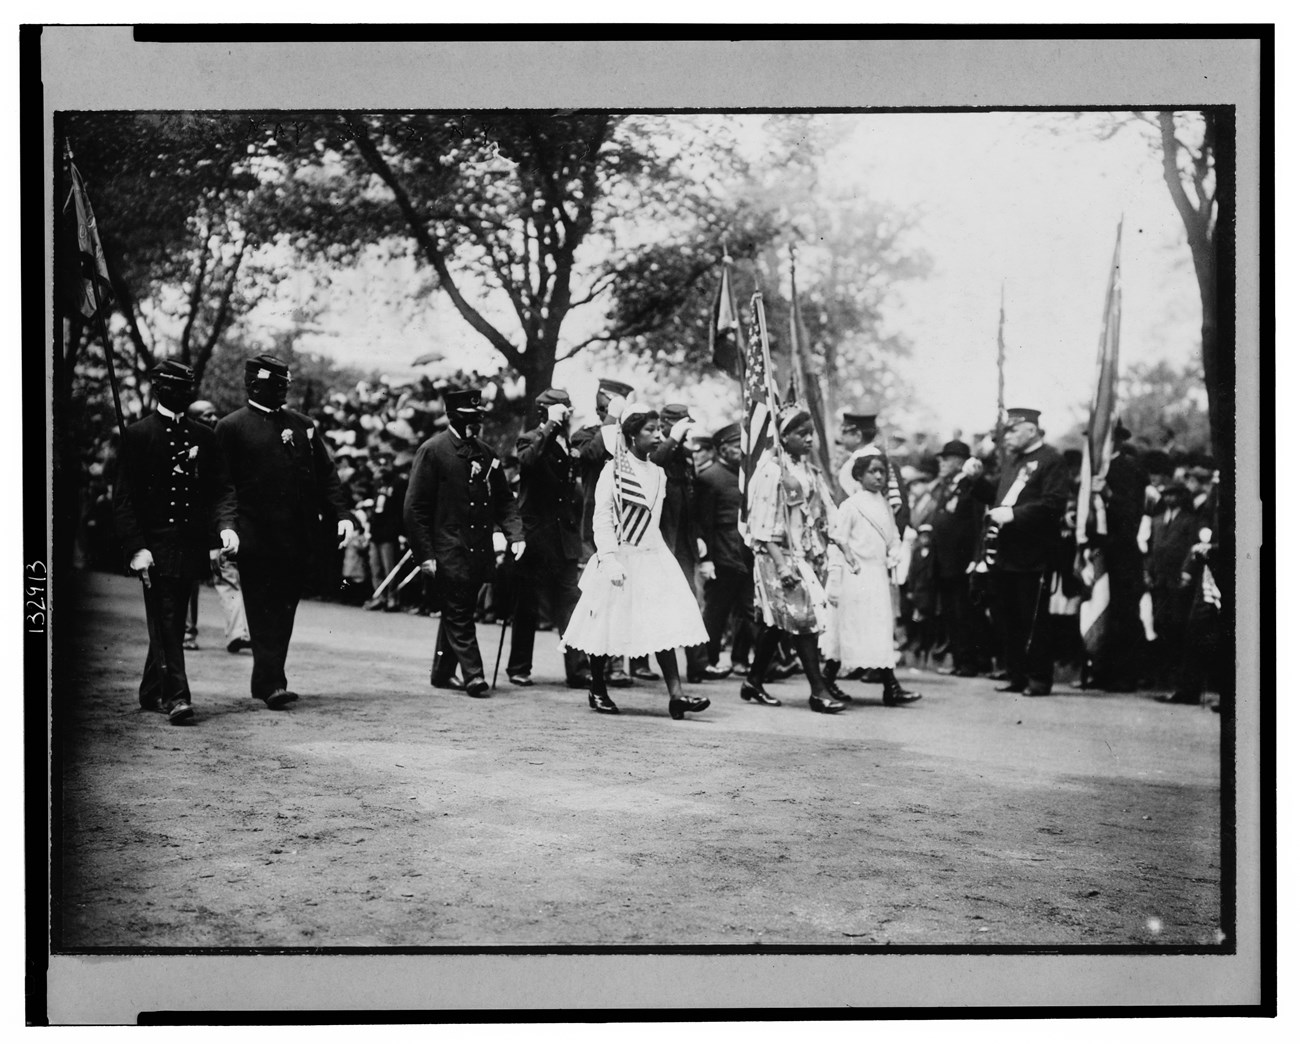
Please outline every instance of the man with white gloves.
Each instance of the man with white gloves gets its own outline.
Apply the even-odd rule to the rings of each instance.
[[[193,370],[182,364],[167,360],[150,371],[157,411],[126,428],[114,501],[116,528],[130,570],[142,579],[150,646],[138,695],[142,709],[163,712],[173,725],[194,719],[182,646],[188,605],[193,583],[208,573],[210,548],[232,553],[238,550],[235,491],[211,429],[186,417],[186,409],[193,396]]]

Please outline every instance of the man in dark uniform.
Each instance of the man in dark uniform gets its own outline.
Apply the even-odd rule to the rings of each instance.
[[[996,484],[982,476],[982,463],[970,457],[963,469],[975,478],[974,496],[993,506],[987,520],[997,528],[996,553],[989,572],[994,611],[1002,630],[1008,683],[998,689],[1037,697],[1050,694],[1054,678],[1053,654],[1046,632],[1050,586],[1047,581],[1054,549],[1059,543],[1061,521],[1069,499],[1070,481],[1067,467],[1059,452],[1045,444],[1037,409],[1009,409],[1004,441],[1007,454]]]
[[[660,529],[666,544],[681,568],[692,593],[696,593],[695,571],[697,562],[706,562],[706,573],[713,574],[714,566],[707,561],[706,549],[698,533],[695,501],[696,479],[693,461],[686,448],[686,430],[692,420],[684,404],[666,404],[660,414],[660,424],[664,439],[648,458],[665,471],[665,493],[660,522]],[[708,646],[703,644],[685,650],[688,682],[697,683],[727,675],[708,672],[709,663]]]
[[[183,648],[187,609],[194,583],[209,572],[209,550],[218,547],[226,554],[238,551],[235,493],[211,429],[184,416],[193,393],[193,371],[187,366],[167,360],[152,369],[151,378],[158,405],[156,412],[126,428],[114,503],[116,530],[130,569],[143,579],[149,648],[138,696],[142,709],[163,711],[173,725],[193,719]]]
[[[507,676],[514,685],[532,686],[533,653],[539,614],[539,597],[544,598],[557,634],[563,634],[580,594],[578,587],[578,564],[582,551],[582,492],[578,482],[578,463],[569,442],[570,398],[566,390],[549,388],[536,398],[533,419],[537,424],[518,438],[516,446],[520,477],[518,505],[527,549],[517,568],[518,590],[514,613]],[[589,688],[590,680],[580,650],[564,651],[566,682],[571,688]]]
[[[709,635],[709,666],[705,671],[706,676],[718,678],[747,669],[753,634],[753,556],[742,540],[738,528],[742,497],[739,482],[741,455],[741,424],[731,423],[718,430],[712,438],[717,458],[698,474],[696,486],[697,527],[706,548],[705,564],[712,566],[712,577],[702,565],[701,574],[705,576],[703,620]],[[722,638],[730,619],[736,620],[736,633],[728,668],[720,665]]]
[[[1200,520],[1193,507],[1193,496],[1182,483],[1171,483],[1162,488],[1160,503],[1152,521],[1146,568],[1147,583],[1152,595],[1153,626],[1156,634],[1153,669],[1155,687],[1164,689],[1173,686],[1186,651],[1185,636],[1194,598],[1190,571],[1185,571],[1193,548],[1199,541]]]
[[[244,380],[249,404],[220,420],[215,433],[234,482],[238,498],[238,526],[241,542],[238,561],[254,661],[250,685],[252,696],[276,711],[299,699],[288,687],[285,666],[297,609],[303,590],[332,565],[333,552],[350,540],[354,526],[343,498],[335,466],[321,433],[311,419],[284,406],[291,378],[286,364],[270,354],[246,360]]]
[[[466,694],[478,698],[490,695],[476,636],[474,616],[480,587],[491,578],[495,565],[493,527],[503,530],[516,562],[526,552],[521,520],[499,458],[478,436],[482,419],[480,391],[445,391],[448,427],[424,442],[416,453],[405,503],[406,532],[417,561],[426,575],[437,579],[443,606],[430,682],[437,688],[460,688],[452,676],[459,664]]]
[[[970,570],[974,557],[983,515],[983,507],[972,494],[971,479],[960,470],[971,455],[969,446],[961,440],[951,440],[942,447],[938,456],[940,473],[937,485],[933,491],[934,511],[930,518],[939,602],[939,612],[945,628],[952,659],[952,674],[963,677],[972,677],[979,673],[984,657],[979,650],[977,613],[972,599]]]
[[[1094,478],[1094,492],[1102,497],[1106,516],[1106,534],[1100,539],[1109,585],[1109,598],[1106,623],[1101,645],[1093,658],[1088,676],[1093,686],[1112,692],[1132,692],[1137,688],[1140,671],[1144,665],[1145,635],[1140,614],[1140,604],[1144,586],[1142,552],[1138,544],[1138,534],[1145,507],[1147,475],[1129,441],[1131,433],[1121,422],[1114,429],[1114,452],[1103,479]]]
[[[596,408],[599,424],[587,426],[573,433],[572,444],[576,457],[583,500],[582,519],[582,554],[578,564],[580,573],[595,551],[593,525],[596,484],[607,460],[611,459],[615,439],[620,437],[617,426],[622,411],[633,391],[630,385],[613,379],[599,378],[596,399]],[[622,657],[608,657],[606,679],[608,687],[625,688],[633,684]]]
[[[376,588],[391,574],[400,559],[399,546],[408,480],[404,470],[396,465],[394,452],[385,449],[379,456],[374,468],[376,483],[374,503],[369,522],[371,547],[369,556],[372,581]],[[366,609],[393,612],[400,610],[396,577],[378,598],[372,597],[366,604]]]

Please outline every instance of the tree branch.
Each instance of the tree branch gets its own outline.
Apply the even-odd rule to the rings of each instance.
[[[363,123],[354,124],[344,116],[344,124],[351,130],[358,149],[372,169],[390,189],[420,248],[439,276],[440,284],[464,319],[517,369],[523,370],[524,353],[519,350],[468,302],[458,288],[452,275],[444,253],[429,233],[428,226],[418,215],[409,195],[375,145]]]
[[[192,286],[188,299],[188,313],[179,339],[180,349],[180,361],[190,365],[190,340],[200,306],[203,286],[205,281],[211,240],[210,228],[203,237],[199,248],[198,269],[194,277]]]

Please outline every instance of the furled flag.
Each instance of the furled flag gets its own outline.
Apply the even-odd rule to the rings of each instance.
[[[803,321],[796,281],[794,252],[792,248],[790,253],[791,301],[790,324],[791,330],[792,370],[795,375],[795,385],[813,420],[817,440],[818,460],[825,476],[832,476],[824,399],[818,363],[813,357],[809,348],[807,331]]]
[[[732,259],[726,255],[724,246],[721,279],[711,312],[709,327],[709,353],[715,365],[743,382],[745,378],[745,361],[740,342],[740,330],[739,313],[734,294],[731,277]]]
[[[1105,633],[1109,600],[1109,583],[1104,555],[1096,541],[1107,534],[1105,507],[1100,494],[1093,494],[1093,478],[1105,479],[1113,447],[1113,426],[1117,389],[1121,301],[1120,254],[1122,230],[1122,220],[1117,231],[1112,267],[1107,288],[1097,360],[1097,384],[1091,407],[1083,451],[1077,507],[1076,534],[1080,562],[1079,575],[1089,595],[1080,605],[1080,628],[1086,650],[1093,654],[1100,648]]]
[[[80,175],[75,165],[69,161],[71,188],[63,208],[65,221],[75,221],[78,261],[77,267],[79,283],[74,292],[75,307],[86,319],[92,319],[113,297],[105,257],[94,216]]]
[[[739,478],[741,501],[738,528],[743,539],[748,543],[749,491],[754,473],[763,454],[774,446],[772,409],[775,400],[762,339],[758,312],[762,307],[761,294],[755,293],[751,302],[752,314],[746,354],[743,363],[743,410],[744,420],[741,431],[741,448],[742,454]]]

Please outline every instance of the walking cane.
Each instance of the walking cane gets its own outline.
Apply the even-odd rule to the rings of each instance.
[[[502,619],[501,629],[492,682],[491,689],[495,691],[504,644],[507,627],[512,624],[517,610],[520,593],[516,577],[516,585],[514,603],[512,610],[508,617]]]
[[[383,591],[403,567],[412,558],[412,551],[408,548],[403,556],[384,580],[374,592],[371,597],[375,599],[379,598]]]

